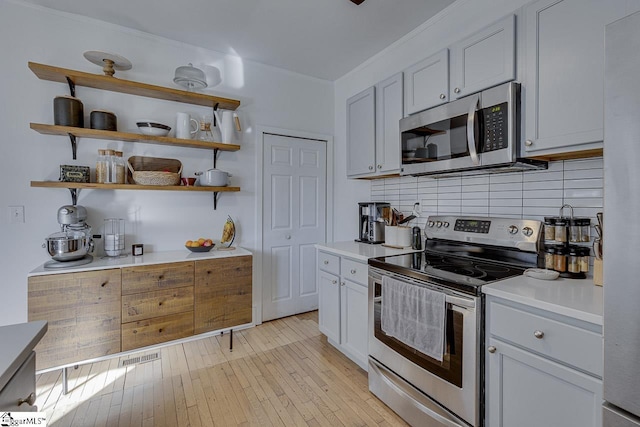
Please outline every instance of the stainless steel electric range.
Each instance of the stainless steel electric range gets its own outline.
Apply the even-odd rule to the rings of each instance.
[[[520,219],[430,216],[425,227],[425,251],[409,254],[369,259],[369,389],[410,424],[424,426],[483,426],[484,374],[484,359],[481,347],[484,339],[484,302],[481,290],[483,285],[524,273],[525,269],[538,266],[543,224],[539,221]]]

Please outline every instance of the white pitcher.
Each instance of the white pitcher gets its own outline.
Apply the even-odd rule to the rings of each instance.
[[[241,130],[240,122],[238,116],[235,112],[226,110],[220,112],[214,111],[218,125],[221,135],[221,142],[227,144],[233,143],[234,137],[234,131],[240,132]]]
[[[185,139],[191,139],[197,133],[199,125],[197,120],[191,118],[188,113],[180,112],[176,114],[176,138]],[[195,130],[194,128],[192,125],[195,125]]]

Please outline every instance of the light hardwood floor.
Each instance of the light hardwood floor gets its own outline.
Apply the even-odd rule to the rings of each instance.
[[[223,426],[244,425],[267,426],[272,425],[301,426],[406,426],[403,421],[368,391],[366,373],[329,344],[318,330],[317,311],[268,322],[254,328],[234,332],[234,350],[229,352],[229,335],[211,337],[159,349],[161,359],[121,368],[119,357],[69,370],[69,393],[62,396],[61,371],[48,372],[37,376],[37,407],[46,413],[51,426]],[[123,358],[152,353],[148,351]]]

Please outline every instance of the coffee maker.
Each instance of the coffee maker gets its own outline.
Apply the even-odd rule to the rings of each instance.
[[[359,205],[359,238],[355,240],[358,242],[373,244],[384,243],[385,239],[385,229],[387,213],[390,208],[390,204],[383,202],[361,202]]]

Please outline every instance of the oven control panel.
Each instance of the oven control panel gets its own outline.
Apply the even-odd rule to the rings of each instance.
[[[425,226],[425,234],[428,239],[448,240],[453,241],[498,246],[510,247],[529,252],[537,252],[543,226],[541,221],[533,220],[502,218],[472,217],[438,216],[430,216]]]

